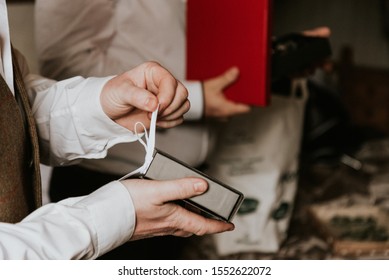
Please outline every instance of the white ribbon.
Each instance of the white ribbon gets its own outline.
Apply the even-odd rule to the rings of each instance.
[[[153,157],[155,146],[156,123],[156,121],[158,113],[159,105],[157,108],[152,114],[150,126],[149,133],[147,131],[143,123],[139,122],[136,123],[134,127],[135,133],[138,138],[138,140],[144,147],[146,152],[144,164],[142,166],[135,170],[125,175],[118,180],[123,180],[132,176],[136,174],[142,174],[146,173],[147,170],[153,159]],[[143,129],[146,142],[140,137],[138,132],[138,128],[139,124]]]

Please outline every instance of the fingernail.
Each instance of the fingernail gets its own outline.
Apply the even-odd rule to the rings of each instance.
[[[194,187],[197,192],[201,192],[201,193],[205,191],[207,187],[205,183],[203,182],[196,182],[195,184],[194,182]]]
[[[145,104],[146,108],[147,108],[151,111],[152,111],[156,108],[157,104],[156,100],[154,98],[148,97],[145,102]]]

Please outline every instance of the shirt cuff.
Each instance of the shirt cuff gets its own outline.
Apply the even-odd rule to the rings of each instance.
[[[190,102],[191,106],[189,111],[183,116],[187,120],[198,120],[202,119],[204,110],[204,97],[202,87],[202,83],[198,81],[184,81],[183,83],[184,85],[187,89],[189,94],[188,98]]]
[[[82,158],[100,158],[105,156],[109,148],[119,143],[136,141],[138,138],[133,132],[117,124],[106,115],[101,105],[100,98],[101,93],[104,86],[113,76],[110,77],[100,78],[87,78],[85,86],[88,90],[79,96],[79,101],[74,108],[78,124],[79,122],[80,133],[86,136],[93,141],[88,141],[90,146],[86,149],[91,152]]]
[[[124,186],[118,181],[113,181],[97,190],[77,203],[86,207],[90,212],[96,228],[97,241],[96,256],[94,257],[100,256],[121,245],[130,239],[134,231],[136,218],[135,213],[135,209],[130,194]]]

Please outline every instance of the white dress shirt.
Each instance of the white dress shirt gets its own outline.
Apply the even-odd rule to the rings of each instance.
[[[203,114],[203,95],[200,81],[185,81],[186,49],[185,21],[186,1],[180,0],[80,0],[69,5],[68,0],[36,0],[35,5],[37,50],[43,74],[57,79],[75,75],[94,76],[110,75],[125,71],[145,61],[152,60],[156,61],[169,70],[177,78],[183,81],[188,90],[191,109],[184,117],[188,120],[199,120]],[[206,158],[212,148],[213,136],[207,126],[201,123],[187,123],[178,127],[157,133],[156,147],[166,152],[193,166],[201,164]],[[144,159],[144,152],[138,143],[116,145],[110,150],[107,157],[102,160],[92,160],[82,162],[82,166],[104,172],[123,175],[140,166]]]
[[[0,38],[0,73],[4,78],[6,82],[12,93],[14,93],[13,77],[13,73],[12,68],[8,69],[6,66],[12,64],[11,57],[11,47],[9,35],[9,27],[8,20],[7,9],[5,1],[0,1],[0,19],[4,19],[4,23],[2,20],[0,27],[0,34],[3,34]]]
[[[21,222],[16,224],[0,223],[0,259],[64,259],[95,258],[129,240],[133,232],[135,223],[135,210],[129,193],[120,182],[111,182],[90,195],[83,197],[71,198],[58,203],[45,205],[28,216]],[[109,78],[93,78],[85,79],[81,77],[77,77],[59,82],[43,78],[29,73],[24,59],[19,53],[17,56],[29,94],[30,101],[36,122],[42,150],[42,160],[47,163],[56,164],[65,164],[72,160],[83,158],[100,158],[105,156],[108,148],[117,143],[133,141],[137,138],[128,130],[116,124],[106,116],[101,107],[99,97],[102,87]],[[0,0],[1,73],[13,92],[12,64],[6,4],[4,0]]]

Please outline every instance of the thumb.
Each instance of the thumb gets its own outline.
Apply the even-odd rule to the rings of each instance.
[[[227,87],[233,83],[238,79],[239,75],[239,69],[236,67],[232,67],[223,73],[223,74],[216,78],[217,80],[218,78],[219,82],[218,84],[220,85],[221,89],[223,89]]]
[[[207,182],[205,180],[198,178],[184,178],[180,179],[174,180],[159,181],[160,184],[157,189],[159,193],[155,195],[160,201],[158,202],[163,203],[171,201],[185,199],[193,197],[199,195],[203,193],[207,190],[208,186]]]
[[[110,118],[114,120],[121,117],[129,112],[133,107],[146,111],[151,112],[156,109],[158,102],[157,97],[150,92],[145,89],[136,86],[123,75],[118,76],[113,78],[106,83],[103,88],[100,97],[101,104],[104,111]]]

